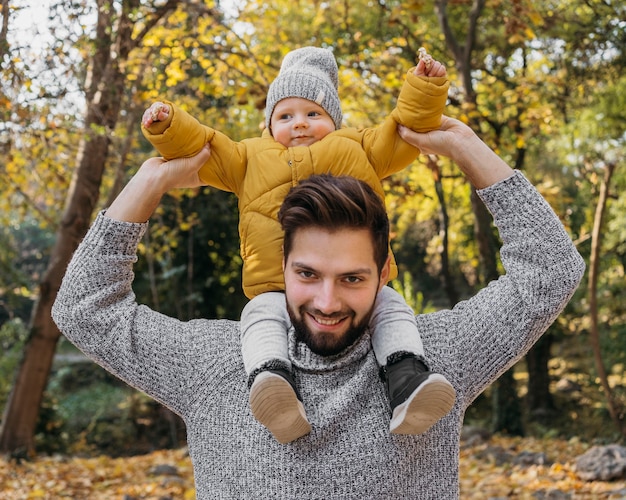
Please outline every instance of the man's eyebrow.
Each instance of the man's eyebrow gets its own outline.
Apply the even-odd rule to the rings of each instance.
[[[372,269],[366,267],[363,268],[359,268],[345,272],[340,274],[340,276],[372,275]],[[292,268],[296,268],[309,271],[317,272],[317,270],[309,265],[302,262],[293,261],[290,266]]]
[[[289,267],[294,268],[298,268],[313,271],[315,271],[315,269],[309,265],[306,264],[301,262],[296,261],[292,261]]]
[[[341,273],[341,276],[345,276],[364,275],[371,275],[373,271],[369,268],[359,268],[354,270],[343,273]]]

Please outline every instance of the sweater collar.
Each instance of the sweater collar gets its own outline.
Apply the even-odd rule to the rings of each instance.
[[[353,344],[345,349],[341,353],[331,356],[323,356],[313,353],[305,343],[296,340],[295,336],[295,332],[292,326],[289,332],[289,354],[292,364],[299,369],[303,371],[316,372],[322,372],[331,371],[344,368],[364,358],[371,349],[371,336],[369,330],[366,330],[362,336]]]

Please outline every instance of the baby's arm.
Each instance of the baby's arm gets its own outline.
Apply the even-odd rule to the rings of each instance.
[[[199,171],[200,178],[203,183],[223,190],[238,193],[246,171],[246,147],[244,143],[231,140],[228,136],[202,124],[195,118],[171,101],[155,101],[144,113],[141,122],[143,135],[157,150],[161,156],[167,160],[194,156],[210,143],[211,156]]]
[[[435,60],[423,50],[420,54],[420,59],[416,67],[408,71],[405,81],[399,95],[396,107],[392,112],[391,116],[395,122],[418,132],[425,132],[439,128],[448,96],[449,82],[445,66],[440,62]]]
[[[156,101],[144,112],[141,123],[143,135],[157,150],[166,160],[182,157],[190,157],[195,155],[208,143],[214,138],[215,130],[202,124],[196,119],[169,101]]]
[[[398,123],[418,132],[428,132],[440,128],[448,96],[449,82],[445,66],[424,53],[416,66],[408,70],[397,101],[396,107],[380,126],[361,130],[361,142],[379,178],[384,178],[407,167],[419,154],[419,150],[403,141],[398,134],[397,129]]]

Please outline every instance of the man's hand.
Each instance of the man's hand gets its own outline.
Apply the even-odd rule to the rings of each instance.
[[[208,160],[210,156],[210,147],[208,143],[197,155],[187,158],[179,158],[167,161],[159,157],[151,158],[145,161],[137,172],[114,201],[106,212],[106,216],[113,219],[129,222],[144,222],[148,220],[160,202],[163,195],[171,189],[182,188],[193,188],[203,185],[199,177],[199,170]]]
[[[455,159],[455,155],[458,151],[457,144],[463,140],[473,140],[478,138],[470,127],[457,120],[444,115],[439,129],[434,130],[426,133],[418,133],[402,125],[398,125],[398,133],[403,140],[419,149],[421,153],[427,155],[432,154],[444,156]]]
[[[460,121],[443,115],[441,125],[439,129],[424,133],[417,133],[402,125],[398,125],[398,133],[403,140],[419,149],[424,154],[433,154],[449,157],[455,162],[474,186],[478,189],[482,189],[507,178],[513,174],[513,170],[474,133],[471,128]]]
[[[163,121],[169,117],[170,109],[168,105],[164,103],[156,101],[144,112],[142,119],[142,124],[145,128],[149,128],[154,122]]]
[[[143,170],[147,170],[149,176],[157,181],[163,194],[172,189],[183,188],[194,188],[204,185],[199,177],[199,170],[208,160],[210,156],[210,145],[206,144],[198,154],[192,157],[178,158],[167,161],[160,157],[148,159],[142,166],[139,173]]]

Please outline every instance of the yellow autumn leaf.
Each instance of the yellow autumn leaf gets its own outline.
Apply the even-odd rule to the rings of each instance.
[[[529,17],[531,21],[534,25],[539,26],[543,25],[543,18],[537,11],[531,10],[529,13]]]

